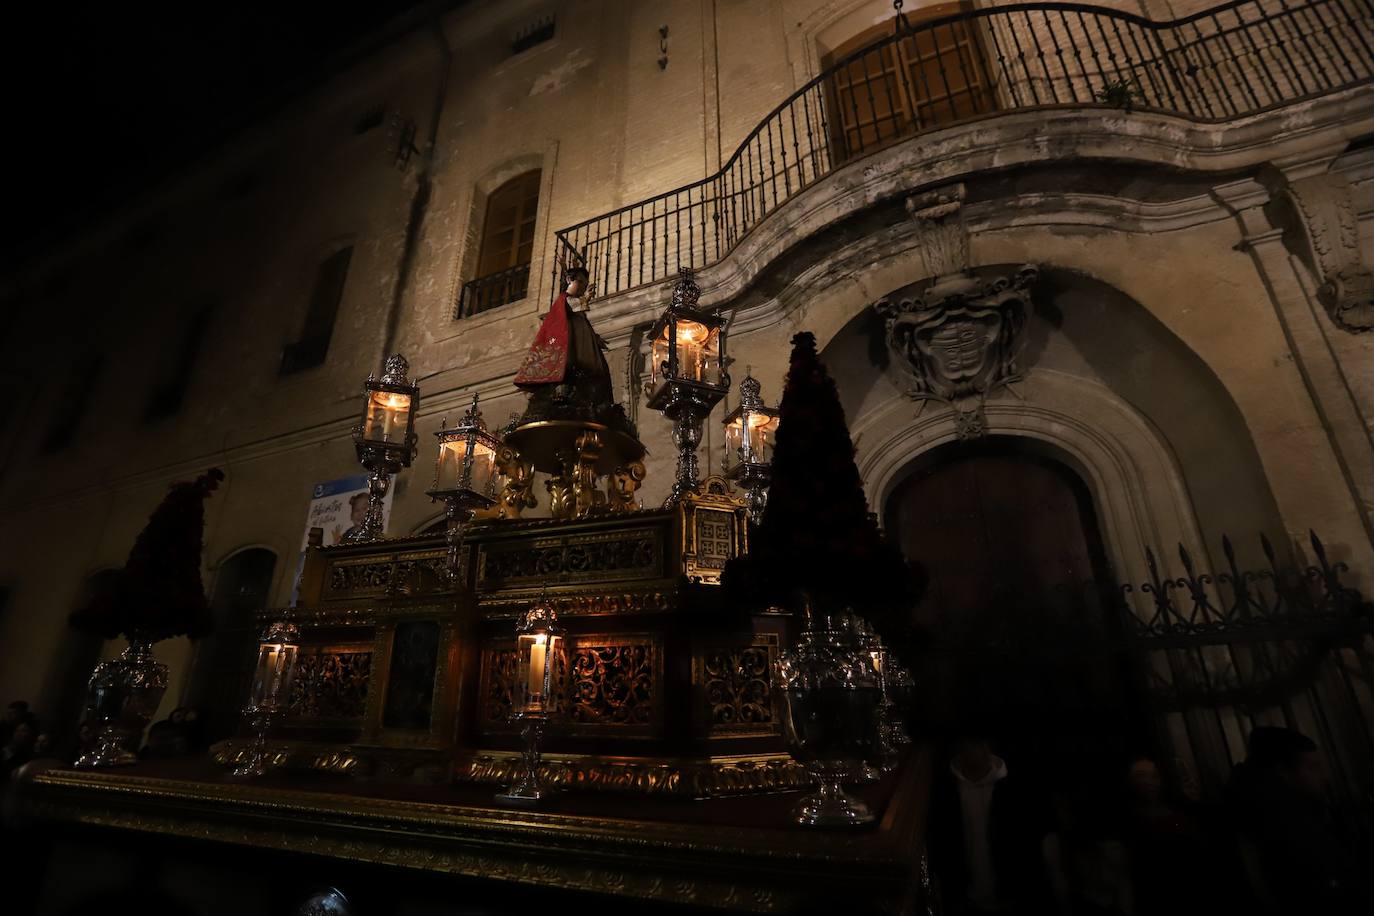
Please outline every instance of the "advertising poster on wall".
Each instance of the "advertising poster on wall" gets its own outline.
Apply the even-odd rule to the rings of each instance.
[[[295,582],[291,598],[292,606],[296,603],[311,528],[318,527],[324,531],[324,545],[339,544],[349,532],[361,525],[367,509],[368,477],[361,474],[316,484],[313,489],[302,537]],[[389,520],[394,488],[388,490],[382,505],[384,532]]]

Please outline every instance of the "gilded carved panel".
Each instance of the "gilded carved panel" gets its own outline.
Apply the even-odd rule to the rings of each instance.
[[[569,650],[569,699],[568,716],[573,732],[637,735],[653,734],[661,730],[662,714],[661,697],[662,659],[659,641],[650,635],[616,636],[578,636]]]
[[[663,548],[660,529],[644,528],[579,537],[575,540],[564,538],[543,538],[530,541],[504,541],[481,545],[479,550],[478,575],[479,588],[511,588],[554,581],[563,582],[601,582],[634,580],[662,576]]]
[[[342,561],[332,564],[329,570],[328,589],[332,597],[362,597],[372,595],[382,595],[391,581],[391,572],[392,564],[390,560],[378,561],[369,559],[360,561]]]
[[[729,560],[747,551],[747,500],[735,495],[728,480],[718,476],[705,478],[696,492],[688,494],[679,505],[681,516],[683,548],[683,574],[693,583],[719,585],[722,571]]]
[[[697,566],[708,569],[721,570],[734,555],[735,549],[734,533],[735,519],[733,512],[710,509],[698,508],[695,514]]]
[[[699,650],[693,659],[693,681],[697,700],[696,719],[712,737],[768,736],[781,733],[772,702],[772,673],[778,652],[778,636],[771,634],[757,636],[750,645],[709,646]]]
[[[517,652],[513,647],[505,648],[487,646],[482,653],[480,683],[479,718],[482,729],[489,731],[512,731],[510,716],[514,701]]]
[[[335,646],[304,646],[300,651],[287,714],[298,725],[320,725],[338,722],[356,723],[362,720],[366,711],[369,679],[373,652],[370,644]]]
[[[447,580],[447,555],[445,551],[428,550],[381,557],[346,558],[333,561],[329,567],[326,582],[327,597],[330,601],[374,597],[401,593],[419,594],[444,590]]]

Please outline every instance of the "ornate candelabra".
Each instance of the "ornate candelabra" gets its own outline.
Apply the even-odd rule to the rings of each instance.
[[[419,399],[418,386],[408,378],[409,366],[403,355],[395,354],[386,360],[382,379],[370,375],[364,385],[365,398],[361,423],[352,430],[359,463],[369,471],[369,499],[367,513],[362,524],[344,537],[348,542],[367,542],[379,540],[383,535],[382,505],[393,475],[410,465],[416,451],[416,437],[413,426]]]
[[[651,330],[650,374],[645,384],[649,408],[661,411],[673,424],[673,440],[678,450],[677,475],[665,506],[676,505],[687,493],[696,491],[700,483],[697,449],[701,440],[704,421],[729,389],[730,379],[724,368],[724,318],[698,308],[699,290],[690,268],[680,268],[680,278],[674,289],[671,302]]]
[[[891,673],[886,679],[888,692],[894,702],[889,712],[896,712],[891,718],[891,741],[898,746],[908,745],[912,742],[905,720],[910,713],[915,694],[915,680],[909,669],[899,665],[889,665]]]
[[[439,444],[434,484],[427,494],[434,500],[443,500],[446,506],[448,569],[450,580],[455,584],[461,584],[465,578],[461,550],[463,534],[475,511],[494,505],[497,474],[497,456],[501,441],[489,432],[480,412],[478,395],[474,394],[470,406],[459,425],[451,429],[443,428],[435,433]]]
[[[233,776],[243,778],[261,776],[267,771],[267,739],[272,724],[289,702],[299,648],[299,629],[285,618],[272,624],[262,634],[250,698],[243,711],[254,731],[254,739],[245,757],[233,772]]]
[[[827,625],[818,628],[810,607],[805,608],[805,626],[797,646],[779,656],[776,674],[782,701],[784,730],[792,756],[808,767],[819,786],[816,793],[803,799],[795,811],[799,824],[816,827],[854,826],[871,822],[874,816],[865,805],[849,796],[843,788],[864,760],[875,756],[877,717],[881,694],[870,656],[847,631]]]
[[[168,684],[168,668],[153,657],[151,641],[131,633],[128,647],[116,658],[100,663],[93,673],[88,685],[87,717],[96,729],[94,741],[75,761],[75,766],[83,768],[131,765],[138,761],[136,750],[144,729],[155,713]]]
[[[871,762],[884,772],[890,772],[896,768],[898,754],[896,749],[895,732],[898,722],[890,690],[890,670],[893,666],[889,652],[879,636],[866,621],[858,620],[855,628],[859,636],[861,648],[868,653],[881,693],[881,699],[878,707],[876,725],[877,732],[875,745],[876,755]]]
[[[540,781],[538,771],[541,759],[539,744],[546,726],[558,713],[559,698],[557,688],[559,664],[563,651],[563,633],[551,604],[543,596],[523,616],[517,626],[517,687],[512,717],[522,723],[523,755],[521,775],[507,791],[496,796],[497,802],[531,807],[550,794],[550,789]]]
[[[779,422],[779,410],[767,406],[761,398],[761,384],[747,373],[740,385],[740,403],[724,419],[726,446],[723,469],[727,478],[737,480],[748,492],[751,519],[756,523],[760,521],[766,507],[767,489],[771,480],[771,465],[774,436]]]

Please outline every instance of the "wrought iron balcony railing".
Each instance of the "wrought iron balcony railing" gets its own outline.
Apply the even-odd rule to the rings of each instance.
[[[746,138],[719,171],[699,181],[557,231],[555,263],[570,256],[585,260],[600,295],[613,294],[673,277],[679,266],[706,267],[719,261],[779,205],[848,162],[924,130],[1011,110],[1093,106],[1168,113],[1203,122],[1224,121],[1374,80],[1374,0],[1235,0],[1174,21],[1156,22],[1126,12],[1070,3],[1023,4],[971,11],[897,28],[891,35],[837,61],[780,104]]]
[[[527,263],[469,281],[462,286],[454,315],[455,319],[467,318],[493,308],[523,299],[527,295],[530,265]]]

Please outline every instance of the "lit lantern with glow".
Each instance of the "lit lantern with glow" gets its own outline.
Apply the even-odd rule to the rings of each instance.
[[[274,623],[265,631],[260,642],[258,660],[253,681],[253,692],[249,705],[280,711],[288,701],[296,670],[296,662],[299,651],[299,630],[294,624],[284,621]]]
[[[541,597],[522,617],[517,625],[512,718],[522,723],[523,754],[520,768],[510,789],[495,796],[498,803],[531,806],[549,794],[549,788],[541,782],[539,773],[540,757],[539,744],[546,724],[559,713],[558,674],[564,649],[564,635],[551,604]]]
[[[401,466],[409,466],[414,453],[415,436],[413,424],[419,398],[418,387],[406,377],[410,367],[404,358],[398,354],[387,359],[383,376],[379,379],[370,375],[365,384],[365,400],[362,420],[354,434],[359,450],[369,447],[392,450]]]
[[[557,712],[557,661],[563,651],[563,634],[552,605],[541,599],[524,614],[517,627],[517,650],[516,685],[514,708],[517,715],[523,718],[542,716],[547,717]]]
[[[439,447],[436,463],[434,484],[428,493],[432,500],[444,500],[446,507],[449,575],[454,582],[461,582],[464,578],[461,550],[463,532],[476,510],[489,507],[494,503],[497,478],[496,456],[502,442],[487,429],[480,411],[478,395],[474,394],[472,402],[461,423],[452,429],[442,428],[435,433]]]
[[[364,385],[365,398],[361,421],[352,432],[359,462],[370,472],[368,509],[362,524],[354,527],[344,538],[349,542],[367,542],[379,540],[383,534],[382,506],[392,475],[409,466],[416,452],[414,421],[419,402],[419,387],[408,378],[409,366],[403,355],[395,354],[386,360],[382,377],[369,376]]]
[[[771,463],[774,439],[779,421],[779,411],[763,403],[760,383],[751,376],[747,375],[740,385],[740,403],[724,419],[726,447],[724,459],[724,470],[727,477],[740,481],[749,494],[751,516],[755,522],[760,521],[766,505],[767,489],[771,479]]]
[[[501,443],[497,437],[489,432],[480,411],[478,396],[474,394],[471,405],[459,425],[452,428],[443,428],[435,433],[439,445],[434,482],[429,494],[435,498],[444,498],[450,494],[466,494],[471,501],[488,505],[494,502],[497,477],[496,455]]]
[[[673,397],[672,383],[686,383],[709,391],[718,389],[722,396],[730,385],[724,366],[724,339],[721,333],[725,322],[721,316],[698,308],[699,289],[691,277],[691,270],[683,270],[683,278],[675,287],[671,304],[659,318],[651,330],[651,349],[648,384],[649,406],[661,411]]]
[[[272,623],[264,632],[260,640],[257,663],[254,673],[249,700],[243,711],[255,733],[253,743],[234,772],[235,777],[248,777],[264,775],[268,767],[267,738],[272,722],[288,707],[296,671],[299,651],[299,630],[293,623],[283,620]]]
[[[375,391],[370,394],[364,425],[365,429],[363,438],[382,443],[403,443],[409,430],[411,398],[408,394],[388,391]]]
[[[700,486],[697,452],[705,419],[728,391],[730,385],[725,352],[725,320],[721,315],[698,308],[700,289],[695,282],[690,268],[682,268],[669,305],[653,326],[650,335],[649,373],[644,386],[649,408],[660,411],[674,423],[673,440],[678,449],[677,475],[666,504],[673,505]]]

